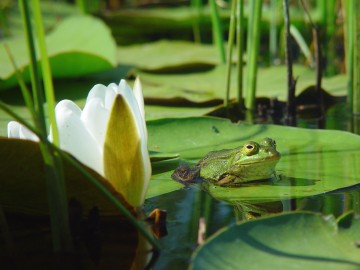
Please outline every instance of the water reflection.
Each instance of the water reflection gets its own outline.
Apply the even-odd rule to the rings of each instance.
[[[337,217],[350,211],[360,214],[360,185],[351,187],[346,190],[334,192],[324,195],[308,196],[300,198],[269,200],[249,201],[239,198],[230,202],[220,201],[210,196],[196,185],[189,187],[147,200],[145,208],[150,211],[155,207],[166,210],[168,215],[167,222],[168,235],[160,239],[159,242],[163,248],[157,261],[154,266],[154,269],[187,269],[191,255],[198,245],[199,223],[203,218],[206,229],[205,237],[207,238],[222,228],[243,221],[282,212],[304,210],[316,212],[320,212],[326,215],[331,214]],[[283,183],[278,182],[264,184],[267,185],[277,185],[312,186],[315,184],[308,179],[290,178],[285,178]]]

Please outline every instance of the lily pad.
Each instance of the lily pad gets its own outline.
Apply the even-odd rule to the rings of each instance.
[[[213,101],[220,101],[224,99],[226,86],[226,65],[219,65],[210,71],[181,74],[157,74],[140,71],[136,72],[142,78],[145,99],[169,99],[182,98],[195,103],[201,103]],[[257,78],[257,97],[274,97],[282,101],[287,100],[287,90],[286,81],[287,72],[285,66],[276,66],[268,68],[259,68]],[[294,76],[298,78],[296,87],[298,95],[307,87],[315,84],[315,71],[305,66],[294,65]],[[347,81],[345,75],[339,75],[332,77],[323,79],[322,83],[322,87],[332,95],[341,96],[345,96],[347,92]],[[232,71],[230,98],[236,98],[236,71],[234,67]]]
[[[353,186],[360,183],[360,168],[356,165],[360,157],[360,136],[347,132],[331,130],[313,130],[272,125],[253,125],[242,123],[234,124],[226,120],[214,118],[201,117],[197,118],[173,119],[164,119],[148,121],[149,145],[150,150],[179,153],[182,162],[194,164],[210,151],[237,147],[249,140],[260,140],[266,136],[276,140],[278,150],[282,156],[276,168],[281,180],[260,182],[256,184],[234,188],[228,188],[216,186],[210,186],[208,190],[210,194],[219,199],[234,203],[238,201],[264,201],[277,200],[285,198],[296,198],[320,194],[341,188]],[[149,189],[148,197],[159,195],[165,191],[161,185],[167,186],[169,192],[179,187],[178,183],[170,184],[173,168],[169,168],[168,172],[153,176]]]
[[[53,75],[54,78],[73,77],[77,77],[86,74],[112,68],[116,63],[116,47],[115,42],[112,37],[110,31],[102,21],[90,16],[75,16],[64,19],[46,38],[47,51],[50,62]],[[19,38],[0,42],[0,61],[2,64],[0,67],[0,85],[2,89],[8,87],[16,85],[17,82],[13,67],[3,44],[7,44],[18,68],[22,70],[25,81],[29,81],[30,77],[28,69],[28,56],[26,46],[24,39]]]
[[[136,66],[137,68],[154,72],[166,72],[178,70],[191,69],[208,67],[212,67],[221,63],[217,48],[213,45],[197,44],[185,41],[174,41],[162,40],[153,43],[139,44],[128,46],[122,46],[118,47],[117,55],[119,64]]]
[[[359,269],[360,265],[359,249],[356,244],[360,236],[359,226],[360,220],[354,220],[352,226],[348,229],[338,229],[333,219],[325,218],[318,214],[301,212],[299,213],[288,213],[250,221],[232,226],[223,230],[212,237],[196,251],[192,259],[190,269],[238,269],[240,265],[245,269],[337,269]]]

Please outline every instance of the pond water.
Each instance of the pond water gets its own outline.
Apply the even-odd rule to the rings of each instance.
[[[246,202],[234,205],[216,200],[200,189],[196,187],[188,187],[157,197],[147,200],[144,208],[150,210],[156,207],[167,211],[167,228],[168,234],[160,239],[159,242],[163,248],[158,259],[155,264],[154,269],[187,269],[192,254],[198,245],[199,231],[199,223],[205,222],[206,232],[206,238],[224,227],[233,224],[237,221],[277,213],[289,211],[303,210],[337,216],[352,210],[360,214],[360,184],[347,190],[335,192],[329,194],[312,196],[296,199],[288,199],[263,203],[252,203]]]

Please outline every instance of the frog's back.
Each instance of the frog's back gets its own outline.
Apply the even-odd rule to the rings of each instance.
[[[203,158],[198,162],[198,165],[205,166],[207,164],[219,161],[221,162],[224,160],[229,160],[233,156],[234,152],[237,152],[239,148],[235,148],[237,149],[225,149],[213,151],[211,151]]]
[[[216,151],[212,151],[207,154],[203,159],[201,159],[195,167],[199,168],[201,177],[214,180],[218,180],[222,176],[225,171],[227,171],[230,165],[233,161],[234,156],[234,152],[238,152],[238,148],[236,149],[225,149]]]

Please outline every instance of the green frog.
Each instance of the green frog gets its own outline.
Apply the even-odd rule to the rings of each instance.
[[[276,141],[270,138],[265,138],[259,143],[252,141],[247,142],[243,146],[232,149],[225,149],[217,151],[211,151],[192,168],[191,168],[186,164],[182,164],[176,169],[172,175],[172,178],[177,181],[184,183],[189,183],[194,182],[197,180],[206,180],[221,186],[235,186],[247,182],[258,180],[262,180],[271,178],[275,176],[275,167],[280,158],[280,154],[276,149]]]

